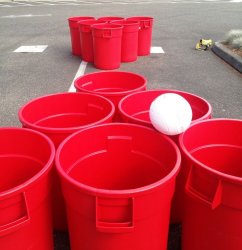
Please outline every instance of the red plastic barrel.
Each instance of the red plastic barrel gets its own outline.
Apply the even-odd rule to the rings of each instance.
[[[114,24],[110,24],[106,23],[108,24],[96,24],[92,26],[93,41],[94,59],[94,64],[96,68],[104,70],[111,69],[116,69],[120,67],[121,59],[121,48],[122,34],[123,26]]]
[[[51,138],[57,148],[64,139],[72,133],[90,126],[107,122],[111,122],[115,111],[114,105],[107,99],[101,96],[87,93],[60,93],[58,94],[48,95],[32,100],[21,108],[19,112],[19,118],[24,127],[27,127],[42,132]],[[54,228],[60,230],[66,230],[67,228],[65,213],[64,201],[60,189],[59,181],[55,175],[53,196],[54,202],[53,214],[54,220]]]
[[[118,24],[123,26],[122,44],[121,55],[121,62],[130,62],[135,61],[137,60],[138,50],[138,38],[139,26],[139,22],[126,20],[120,20],[119,21],[115,21],[111,22],[114,24]]]
[[[76,79],[74,84],[77,91],[82,92],[94,93],[99,94],[107,98],[112,101],[116,108],[117,108],[119,101],[125,96],[132,93],[146,89],[147,81],[143,76],[131,72],[115,71],[108,71],[104,72],[97,72],[88,74],[80,77]],[[118,114],[116,111],[116,117]]]
[[[71,40],[72,50],[72,54],[77,56],[81,56],[82,54],[80,40],[80,34],[78,24],[79,21],[84,20],[95,19],[94,17],[86,16],[78,16],[76,17],[72,17],[68,18],[69,27],[70,31]]]
[[[93,51],[93,41],[92,30],[91,26],[95,24],[104,24],[105,22],[106,21],[98,20],[84,20],[78,22],[80,34],[80,39],[82,51],[82,59],[87,62],[93,62],[94,58]]]
[[[105,16],[103,17],[99,17],[98,20],[105,21],[105,22],[109,22],[109,23],[113,21],[120,20],[124,20],[124,18],[123,17],[115,16]]]
[[[237,250],[242,249],[242,239],[241,235],[242,219],[242,142],[242,120],[222,119],[214,119],[198,122],[192,126],[181,135],[179,139],[181,149],[187,164],[183,164],[188,173],[186,181],[186,192],[185,209],[182,232],[182,241],[183,249],[188,250],[215,250],[213,249],[226,250],[230,249]]]
[[[211,106],[208,101],[196,95],[186,92],[176,90],[164,89],[156,90],[143,91],[130,94],[124,97],[120,102],[118,106],[120,120],[126,122],[134,123],[147,126],[149,127],[153,127],[150,121],[149,115],[149,111],[151,103],[159,96],[166,93],[175,93],[180,95],[186,99],[189,103],[192,109],[193,116],[192,119],[192,123],[203,120],[211,118],[211,114],[212,110]],[[182,215],[184,199],[184,190],[186,175],[181,165],[181,170],[179,174],[177,179],[175,196],[174,196],[171,214],[171,223],[180,223],[182,220]],[[178,142],[178,136],[170,136],[176,142]]]
[[[55,152],[54,146],[50,139],[44,135],[38,132],[26,129],[18,128],[0,128],[0,136],[1,140],[0,147],[0,167],[1,171],[0,178],[0,248],[3,250],[12,250],[16,249],[21,250],[31,249],[40,250],[53,250],[52,228],[51,205],[50,197],[52,168]]]
[[[169,223],[170,204],[175,185],[175,178],[179,170],[180,162],[180,155],[178,147],[172,140],[150,128],[132,124],[113,123],[95,126],[76,133],[66,139],[60,146],[56,155],[56,166],[61,177],[62,187],[67,207],[69,229],[71,246],[71,250],[103,250],[109,249],[122,250],[126,249],[153,250],[166,249]]]
[[[137,21],[140,23],[138,41],[138,55],[141,56],[149,55],[150,53],[151,44],[152,38],[153,18],[151,17],[144,17],[139,16],[135,17],[130,17],[126,19],[128,20]]]

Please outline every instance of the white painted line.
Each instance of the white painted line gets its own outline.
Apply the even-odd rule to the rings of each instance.
[[[150,53],[156,54],[160,54],[165,53],[163,49],[161,48],[163,47],[157,47],[153,46],[152,48],[151,46]]]
[[[1,18],[19,18],[34,17],[43,17],[52,16],[52,14],[47,14],[37,15],[28,14],[24,15],[13,15],[5,16],[1,16]]]
[[[86,61],[82,61],[75,76],[69,89],[68,92],[76,92],[76,90],[74,86],[74,81],[79,77],[83,75],[84,75],[86,67],[88,63]]]
[[[242,2],[242,0],[232,0],[229,2],[238,3]]]
[[[12,52],[25,53],[40,53],[44,51],[48,46],[49,45],[35,45],[33,46],[21,46],[14,51]]]

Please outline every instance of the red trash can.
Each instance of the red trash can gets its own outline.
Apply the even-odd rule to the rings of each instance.
[[[72,54],[77,56],[81,56],[82,54],[80,40],[80,34],[78,24],[79,21],[84,20],[95,19],[94,17],[86,16],[78,16],[76,17],[72,17],[68,18],[69,27],[70,31],[71,41],[72,50]]]
[[[139,22],[126,20],[121,20],[117,21],[113,21],[112,23],[114,24],[118,24],[123,26],[122,44],[121,55],[121,62],[132,62],[137,60],[138,50],[138,38],[139,26]]]
[[[94,66],[99,69],[106,70],[116,69],[120,67],[121,59],[121,46],[123,26],[114,24],[110,24],[106,23],[108,24],[96,24],[92,26],[93,41],[94,59]]]
[[[222,250],[227,250],[229,249],[238,250],[242,249],[242,239],[241,235],[242,219],[242,141],[242,120],[224,119],[210,119],[212,120],[201,121],[193,125],[180,135],[179,141],[184,160],[184,166],[188,174],[186,180],[186,191],[185,210],[182,229],[182,249],[189,250],[213,250],[217,249]]]
[[[144,17],[139,16],[135,17],[130,17],[126,19],[129,20],[137,21],[140,23],[138,41],[138,56],[145,56],[150,54],[150,51],[152,39],[152,35],[153,21],[154,19],[151,17]]]
[[[152,129],[142,126],[131,124],[112,123],[95,126],[76,133],[67,138],[60,146],[56,155],[56,165],[61,178],[62,187],[67,208],[71,250],[104,250],[109,249],[122,250],[126,249],[153,250],[167,249],[167,240],[171,199],[174,191],[176,176],[179,170],[180,162],[180,151],[174,142],[166,136],[158,133]]]
[[[91,26],[95,24],[104,24],[105,22],[106,21],[99,20],[95,20],[89,19],[91,20],[86,20],[80,21],[78,22],[80,34],[80,40],[82,51],[82,59],[87,62],[92,62],[94,61],[93,48],[93,41],[92,30]]]
[[[55,153],[54,145],[48,137],[38,132],[27,129],[13,128],[0,128],[0,136],[1,140],[0,147],[0,167],[1,171],[0,178],[0,248],[3,250],[12,250],[16,249],[21,250],[31,249],[40,250],[54,250],[51,211],[51,199],[50,195],[53,165]]]
[[[118,104],[121,99],[125,96],[132,93],[146,89],[147,82],[146,78],[140,75],[131,72],[117,71],[106,71],[104,72],[97,72],[84,75],[80,77],[75,80],[74,85],[77,91],[78,92],[82,92],[93,93],[101,95],[107,98],[112,101],[116,108],[117,109]],[[117,121],[119,115],[116,111],[115,118]]]
[[[64,139],[72,133],[90,126],[107,122],[111,122],[115,111],[115,108],[111,101],[104,97],[88,93],[58,93],[37,98],[29,102],[22,107],[19,112],[19,118],[23,126],[29,128],[39,131],[47,135],[54,143],[56,148],[57,148]],[[54,185],[53,188],[53,206],[54,228],[58,230],[67,230],[66,216],[64,202],[60,187],[58,176],[55,174],[53,178]]]
[[[124,18],[123,17],[113,16],[103,16],[105,17],[100,17],[96,20],[99,20],[104,21],[109,23],[113,21],[120,20],[124,20]]]
[[[121,121],[125,122],[134,123],[147,126],[153,128],[149,116],[149,111],[151,103],[159,96],[166,93],[174,93],[179,95],[186,99],[191,106],[193,115],[192,120],[192,124],[199,121],[211,118],[212,109],[210,103],[203,98],[194,94],[177,90],[163,89],[159,89],[157,90],[152,90],[136,92],[128,95],[123,98],[120,102],[118,106],[119,116]],[[186,173],[183,167],[183,163],[182,163],[180,172],[177,178],[175,194],[173,200],[172,208],[171,213],[171,223],[182,223],[182,216],[184,205],[184,190],[186,177]],[[178,144],[178,135],[174,136],[169,136]]]

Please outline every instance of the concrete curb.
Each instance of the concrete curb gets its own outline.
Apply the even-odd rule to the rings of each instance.
[[[224,45],[220,42],[215,42],[215,43],[212,47],[212,51],[217,55],[222,58],[222,59],[228,63],[233,67],[239,71],[241,74],[242,72],[242,57],[235,54]]]

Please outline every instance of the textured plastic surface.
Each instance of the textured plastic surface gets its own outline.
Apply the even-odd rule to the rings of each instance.
[[[94,63],[95,67],[99,69],[105,70],[112,69],[116,69],[120,67],[121,59],[121,50],[122,34],[123,26],[115,24],[111,24],[107,23],[108,24],[96,24],[92,26],[93,38]]]
[[[173,93],[178,94],[185,98],[189,103],[192,109],[193,116],[192,119],[192,124],[198,121],[207,119],[211,118],[211,114],[212,110],[211,106],[208,101],[200,97],[190,93],[176,90],[161,89],[159,90],[155,90],[143,91],[130,94],[124,97],[120,102],[118,106],[119,116],[121,120],[125,122],[134,123],[147,126],[149,127],[153,127],[150,121],[149,114],[150,105],[154,100],[156,98],[162,94],[169,93]],[[176,186],[176,190],[173,202],[171,213],[171,223],[179,223],[182,221],[182,217],[184,190],[186,175],[183,171],[183,167],[181,167],[181,170],[178,176]],[[170,136],[176,142],[178,142],[178,136]]]
[[[118,21],[114,21],[111,23],[122,25],[123,27],[122,43],[121,54],[121,62],[130,62],[135,61],[137,60],[138,50],[138,38],[139,26],[139,22],[133,21],[124,20],[120,20]]]
[[[179,137],[180,146],[186,160],[185,169],[187,173],[186,186],[186,190],[185,211],[183,220],[182,239],[183,249],[190,250],[203,250],[205,249],[212,250],[216,249],[225,250],[229,249],[238,250],[242,249],[241,226],[242,228],[242,202],[241,198],[242,192],[242,170],[241,166],[242,158],[242,120],[214,119],[199,122],[193,125]]]
[[[98,20],[105,21],[105,22],[109,22],[109,23],[113,21],[120,20],[124,20],[124,18],[123,17],[113,16],[105,16],[103,17],[99,17]]]
[[[81,56],[82,54],[82,52],[80,40],[80,34],[78,26],[78,22],[82,20],[96,19],[94,17],[86,16],[75,16],[77,17],[72,17],[68,18],[69,27],[70,31],[71,41],[72,54],[77,56]]]
[[[102,96],[86,93],[60,93],[58,94],[48,95],[32,100],[21,108],[19,112],[19,118],[24,127],[27,127],[41,132],[47,135],[54,142],[56,149],[64,139],[72,133],[90,126],[107,122],[111,122],[115,111],[115,108],[111,101]],[[54,208],[53,214],[54,218],[54,229],[66,230],[67,226],[66,221],[64,203],[62,195],[60,191],[60,184],[56,174],[54,177],[54,204],[53,202]]]
[[[105,22],[106,21],[98,20],[84,20],[78,22],[80,34],[80,40],[82,51],[82,59],[87,62],[92,62],[94,61],[93,48],[93,41],[92,30],[91,26],[95,24],[104,24]]]
[[[66,139],[60,146],[56,155],[56,165],[62,181],[62,186],[67,206],[71,245],[71,249],[96,250],[112,249],[119,250],[127,249],[152,250],[166,249],[169,223],[170,205],[175,185],[175,178],[179,170],[180,162],[180,153],[175,143],[167,137],[149,128],[132,124],[115,123],[95,126],[76,133]]]
[[[1,172],[0,179],[0,248],[4,250],[10,249],[27,250],[25,249],[48,250],[53,250],[52,230],[51,203],[50,197],[52,168],[55,152],[54,146],[50,139],[38,132],[26,129],[16,128],[0,128],[0,136],[1,140],[0,147],[0,168]]]
[[[138,21],[140,25],[139,27],[138,42],[138,55],[141,56],[145,56],[150,54],[150,51],[152,39],[153,17],[144,17],[138,16],[136,17],[131,17],[127,18],[127,20]]]

